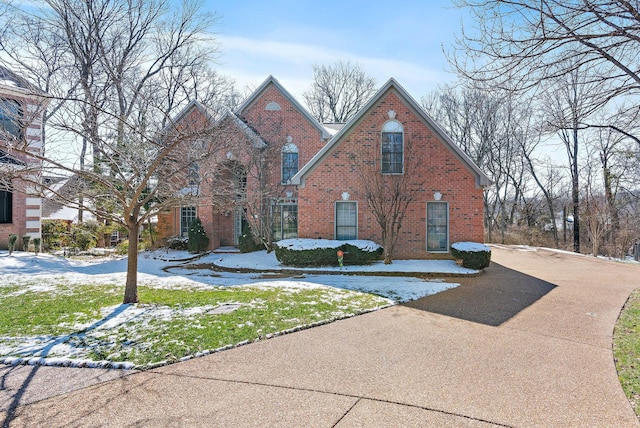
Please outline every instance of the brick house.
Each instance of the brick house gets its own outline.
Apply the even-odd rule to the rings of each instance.
[[[364,184],[381,180],[401,181],[406,189],[411,189],[412,200],[407,207],[394,257],[422,259],[449,253],[450,244],[459,241],[483,241],[483,190],[492,182],[427,114],[419,105],[394,79],[390,79],[347,124],[321,124],[283,88],[275,78],[270,77],[234,112],[230,112],[211,125],[233,130],[244,139],[263,143],[243,146],[252,151],[270,149],[272,160],[268,164],[269,202],[269,225],[274,241],[285,238],[366,239],[381,243],[381,232],[364,195],[372,190]],[[234,212],[215,215],[200,203],[188,210],[192,217],[199,216],[214,239],[211,247],[236,244],[244,219],[255,225],[256,216],[239,203]],[[189,220],[176,211],[166,216],[163,222],[173,222],[173,226],[164,230],[164,236],[178,235],[180,219]],[[248,164],[245,190],[249,195],[257,189]],[[247,158],[247,153],[228,153],[242,164]],[[191,115],[199,110],[192,107]]]
[[[42,151],[43,144],[42,137],[42,92],[34,88],[21,78],[9,70],[0,66],[0,171],[2,183],[0,183],[0,248],[4,249],[8,248],[8,238],[11,233],[19,237],[16,247],[20,250],[22,243],[21,236],[41,237],[41,210],[42,202],[36,190],[19,177],[25,178],[30,182],[36,182],[39,166],[34,160],[19,153],[19,147],[25,143],[33,154]]]

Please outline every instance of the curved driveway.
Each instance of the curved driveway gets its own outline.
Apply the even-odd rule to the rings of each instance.
[[[29,404],[0,415],[6,426],[281,426],[301,427],[404,426],[551,426],[636,427],[640,425],[618,382],[611,350],[612,332],[617,316],[632,290],[640,285],[640,267],[564,253],[516,247],[493,246],[493,263],[480,277],[460,279],[461,287],[402,305],[212,355],[108,381]]]

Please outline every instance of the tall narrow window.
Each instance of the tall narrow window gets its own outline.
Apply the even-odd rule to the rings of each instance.
[[[18,138],[21,138],[21,115],[22,115],[19,103],[13,100],[0,99],[0,137],[4,132]]]
[[[0,223],[12,223],[12,194],[11,190],[7,189],[0,189]]]
[[[382,151],[381,172],[384,174],[399,174],[403,173],[403,147],[404,149],[403,129],[402,125],[397,120],[390,120],[383,125],[382,132]]]
[[[448,248],[449,244],[448,239],[448,202],[427,202],[427,251],[432,252],[448,252]]]
[[[296,145],[291,143],[288,143],[283,147],[282,152],[282,183],[284,184],[288,183],[291,179],[298,171],[298,149]]]
[[[273,232],[274,240],[278,240],[296,238],[298,237],[298,206],[294,200],[288,200],[283,203],[276,202],[273,207]]]
[[[189,227],[196,218],[196,207],[191,206],[189,207],[181,207],[181,216],[180,214],[181,222],[181,237],[188,237]]]
[[[335,235],[337,240],[350,240],[357,239],[357,202],[351,202],[341,201],[335,203]]]

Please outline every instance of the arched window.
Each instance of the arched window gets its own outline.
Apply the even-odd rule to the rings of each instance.
[[[399,174],[403,173],[403,147],[404,143],[403,134],[403,127],[401,123],[395,120],[389,120],[382,126],[382,151],[381,172],[384,174]]]
[[[298,171],[298,149],[296,145],[291,143],[288,143],[283,147],[282,152],[282,183],[284,184],[288,183],[291,179]]]
[[[0,139],[4,132],[17,138],[21,138],[21,119],[22,114],[20,104],[14,100],[0,99]]]

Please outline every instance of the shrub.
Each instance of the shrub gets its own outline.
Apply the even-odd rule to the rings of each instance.
[[[189,252],[194,253],[200,253],[206,250],[209,244],[209,239],[206,235],[206,233],[200,219],[198,217],[190,224],[188,234],[188,241],[187,248]]]
[[[22,237],[23,247],[23,251],[28,251],[30,239],[31,238],[29,235],[25,235]]]
[[[18,238],[16,234],[10,234],[8,240],[8,246],[9,254],[10,256],[15,249],[15,246]]]
[[[96,246],[97,242],[97,223],[93,222],[87,222],[77,225],[72,225],[70,234],[71,238],[71,243],[75,246],[79,248],[80,250],[85,251]]]
[[[344,253],[344,259],[343,263],[346,265],[356,265],[369,264],[379,259],[383,251],[382,247],[370,241],[347,241],[296,239],[287,239],[275,243],[275,250],[278,261],[284,265],[304,267],[302,266],[338,266],[337,250],[342,250]]]
[[[184,237],[177,236],[168,238],[167,239],[166,241],[168,248],[176,250],[187,250],[188,240],[188,238]]]
[[[127,255],[128,253],[129,244],[129,240],[124,240],[119,243],[116,246],[115,253],[121,255]]]
[[[491,257],[491,251],[489,247],[483,244],[471,242],[456,242],[451,247],[451,254],[457,259],[462,259],[462,266],[466,268],[478,270],[483,269],[489,266]]]
[[[256,242],[255,238],[250,228],[246,227],[243,231],[239,238],[239,248],[241,253],[247,253],[257,251],[263,249],[260,243]]]
[[[34,253],[37,255],[38,254],[40,250],[41,238],[37,237],[34,237],[33,242],[34,249]]]
[[[69,236],[67,223],[63,220],[42,220],[42,243],[45,250],[51,250],[69,246]]]

